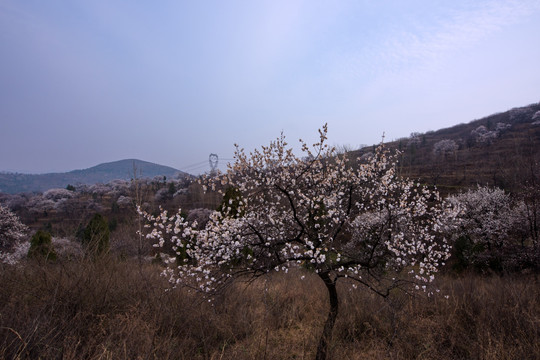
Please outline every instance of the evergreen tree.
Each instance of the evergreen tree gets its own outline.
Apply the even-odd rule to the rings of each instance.
[[[57,257],[56,253],[52,244],[51,237],[51,233],[41,230],[40,230],[34,234],[31,239],[30,248],[28,252],[28,258],[45,258],[46,260],[55,261]]]
[[[92,218],[85,229],[83,233],[82,243],[86,250],[87,254],[96,256],[104,254],[108,252],[109,248],[109,243],[110,233],[108,223],[105,217],[98,213],[96,213]]]

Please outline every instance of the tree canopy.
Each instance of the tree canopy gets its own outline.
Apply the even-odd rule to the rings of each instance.
[[[227,284],[229,279],[242,275],[257,277],[273,271],[287,271],[293,267],[302,267],[316,273],[328,288],[331,308],[320,344],[319,358],[324,358],[338,307],[336,283],[341,278],[348,278],[353,287],[363,286],[386,298],[393,289],[430,291],[428,285],[434,280],[434,274],[450,255],[450,247],[443,235],[445,225],[456,212],[440,200],[438,193],[410,180],[400,178],[396,172],[397,158],[381,145],[370,160],[363,163],[344,154],[339,154],[327,144],[327,129],[326,124],[319,132],[320,141],[310,147],[300,139],[303,156],[297,156],[282,136],[248,155],[236,145],[235,162],[225,174],[209,179],[207,185],[213,189],[235,188],[227,192],[228,204],[222,204],[219,210],[212,213],[205,227],[200,229],[184,220],[179,212],[171,217],[165,210],[157,217],[145,213],[151,230],[146,237],[156,240],[158,248],[168,241],[173,242],[175,251],[187,254],[177,264],[178,256],[171,256],[166,273],[172,283],[194,287],[206,293],[218,290]]]

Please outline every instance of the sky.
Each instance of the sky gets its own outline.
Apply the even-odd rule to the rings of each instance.
[[[133,157],[197,174],[209,170],[208,155],[218,153],[221,168],[233,156],[235,143],[249,151],[271,142],[283,132],[291,146],[299,148],[298,139],[315,142],[320,127],[328,122],[330,144],[355,148],[363,144],[379,143],[384,132],[386,141],[408,136],[412,132],[435,130],[540,101],[540,0],[460,0],[446,1],[430,0],[326,1],[312,0],[230,1],[24,0],[0,0],[0,171],[31,173],[62,172]]]

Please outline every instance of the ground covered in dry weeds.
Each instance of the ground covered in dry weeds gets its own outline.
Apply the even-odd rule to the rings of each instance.
[[[131,261],[117,261],[109,258],[96,261],[61,262],[54,264],[27,262],[14,267],[0,267],[0,358],[16,359],[310,359],[314,357],[316,346],[327,312],[328,300],[324,286],[318,277],[305,273],[305,280],[301,280],[301,269],[288,274],[274,274],[265,279],[260,279],[249,286],[239,282],[211,303],[200,296],[181,289],[166,292],[167,282],[159,276],[159,266]],[[455,276],[447,275],[439,279],[440,290],[449,297],[411,298],[398,293],[387,301],[360,289],[351,291],[344,283],[339,289],[341,303],[330,355],[335,359],[540,359],[540,284],[534,275],[480,277],[476,275]]]

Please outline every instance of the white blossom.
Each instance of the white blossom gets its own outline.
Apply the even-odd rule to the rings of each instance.
[[[165,272],[174,286],[180,284],[204,291],[214,291],[225,285],[227,280],[237,275],[261,276],[272,270],[284,271],[292,266],[300,265],[324,278],[328,276],[335,279],[346,277],[384,296],[393,288],[419,284],[420,288],[433,280],[433,275],[449,256],[450,248],[441,230],[445,220],[456,215],[455,209],[439,200],[438,193],[396,175],[397,155],[392,155],[381,145],[367,162],[341,155],[326,143],[327,126],[319,131],[320,141],[311,146],[300,140],[303,156],[298,157],[287,144],[284,135],[247,155],[241,147],[236,147],[235,160],[226,174],[211,179],[204,186],[231,186],[238,190],[238,198],[229,200],[221,211],[213,211],[203,228],[180,218],[180,209],[176,216],[168,217],[165,211],[158,217],[143,213],[151,228],[147,236],[155,241],[160,248],[173,241],[176,247],[176,262]],[[407,269],[418,265],[422,272],[409,275]],[[181,235],[181,242],[172,239],[172,233]]]
[[[29,246],[27,241],[23,241],[25,240],[28,229],[25,225],[21,223],[18,217],[6,207],[0,205],[0,261],[5,263],[12,264],[16,263],[24,256],[25,256]]]

